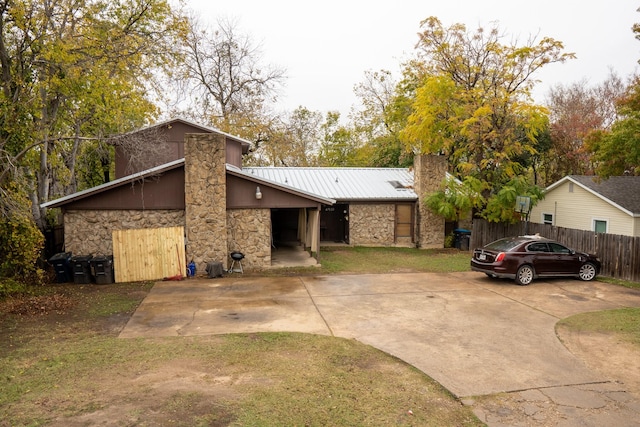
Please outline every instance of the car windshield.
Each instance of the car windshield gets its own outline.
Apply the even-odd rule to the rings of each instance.
[[[522,243],[522,241],[517,239],[512,239],[509,238],[505,239],[501,239],[493,242],[485,246],[485,248],[491,250],[505,252],[503,251],[508,251],[512,249]]]

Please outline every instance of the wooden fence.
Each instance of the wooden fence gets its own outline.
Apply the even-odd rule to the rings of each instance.
[[[635,237],[602,233],[558,227],[546,224],[528,223],[528,234],[538,234],[544,237],[555,240],[575,250],[595,254],[600,258],[602,265],[600,274],[604,276],[633,281],[640,281],[640,237]],[[525,234],[525,223],[512,224],[492,223],[479,219],[474,219],[470,242],[470,249],[486,245],[491,242],[504,237],[521,235]]]
[[[150,280],[155,280],[186,274],[186,265],[183,227],[169,227],[167,228],[137,229],[113,230],[112,235],[113,243],[115,279],[116,283]]]

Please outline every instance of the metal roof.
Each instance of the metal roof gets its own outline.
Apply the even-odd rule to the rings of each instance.
[[[246,174],[255,176],[301,190],[305,192],[340,201],[394,201],[398,200],[413,201],[418,199],[413,187],[413,172],[405,168],[323,168],[301,167],[246,167],[241,170]]]

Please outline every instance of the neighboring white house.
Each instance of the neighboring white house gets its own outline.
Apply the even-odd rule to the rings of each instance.
[[[600,180],[596,177],[571,175],[565,177],[545,189],[545,198],[532,209],[530,222],[551,224],[555,226],[630,236],[640,236],[640,176],[617,176],[604,180]]]

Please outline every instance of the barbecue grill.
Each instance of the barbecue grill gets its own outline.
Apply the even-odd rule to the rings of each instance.
[[[228,271],[229,273],[236,272],[243,273],[242,263],[241,262],[244,257],[245,257],[243,253],[236,251],[234,251],[230,253],[230,257],[232,261],[231,265]],[[237,265],[238,269],[234,269]]]

